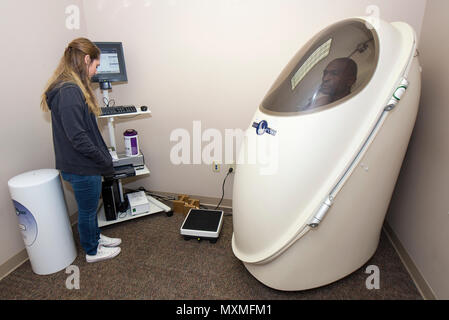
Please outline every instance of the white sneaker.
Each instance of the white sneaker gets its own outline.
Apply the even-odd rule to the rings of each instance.
[[[115,247],[121,244],[122,240],[119,238],[110,238],[101,234],[100,233],[100,238],[98,242],[98,244],[103,246],[106,247]]]
[[[101,261],[114,258],[115,257],[121,252],[121,248],[117,247],[110,248],[99,245],[97,249],[97,254],[95,255],[87,255],[86,253],[86,260],[88,263],[92,263]]]

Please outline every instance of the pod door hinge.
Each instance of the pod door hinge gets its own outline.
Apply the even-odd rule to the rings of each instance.
[[[329,196],[322,204],[308,224],[309,227],[313,228],[317,228],[325,216],[332,205],[332,196]]]

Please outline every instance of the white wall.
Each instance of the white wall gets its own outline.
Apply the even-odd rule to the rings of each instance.
[[[169,142],[170,133],[177,128],[185,128],[191,132],[193,120],[202,120],[202,129],[215,128],[224,133],[225,129],[246,128],[253,114],[269,88],[296,51],[319,30],[336,21],[350,16],[363,15],[370,4],[380,7],[380,16],[387,21],[403,20],[409,23],[420,33],[426,0],[296,0],[88,0],[1,0],[0,5],[0,36],[3,41],[0,57],[3,63],[0,85],[3,105],[0,123],[4,156],[0,173],[0,265],[24,249],[6,182],[19,173],[40,168],[53,168],[54,160],[49,117],[39,110],[40,96],[46,82],[70,40],[79,36],[87,36],[94,41],[122,41],[124,46],[129,82],[125,84],[114,86],[111,96],[120,104],[148,105],[153,113],[153,118],[129,120],[117,125],[117,139],[123,147],[120,133],[131,127],[137,129],[141,138],[141,146],[152,174],[133,183],[153,190],[216,197],[221,197],[221,184],[225,173],[213,174],[210,166],[194,165],[173,166],[169,156],[173,144]],[[81,25],[79,30],[68,30],[65,25],[65,7],[70,4],[78,5],[81,10]],[[232,177],[227,185],[225,198],[230,198],[232,193]],[[69,209],[72,213],[76,208],[69,193]]]
[[[134,128],[139,132],[140,144],[152,173],[150,177],[140,179],[130,186],[137,187],[141,185],[153,190],[216,197],[221,197],[222,180],[228,168],[223,167],[220,174],[213,173],[210,165],[173,165],[170,160],[170,150],[177,143],[169,141],[171,132],[179,127],[189,131],[193,137],[192,121],[201,120],[202,131],[211,128],[218,129],[224,138],[225,129],[246,129],[256,109],[280,72],[302,45],[321,29],[338,20],[357,15],[365,15],[368,6],[376,5],[382,18],[388,21],[402,20],[411,24],[419,34],[425,4],[424,0],[358,0],[333,1],[326,0],[304,1],[254,0],[174,0],[170,1],[120,0],[90,0],[84,2],[89,37],[95,41],[123,41],[128,74],[128,84],[114,86],[110,95],[120,104],[149,105],[153,113],[153,118],[127,121],[116,126],[116,136],[120,147],[124,148],[122,134],[125,129]],[[232,176],[227,183],[225,198],[232,198]],[[203,142],[203,148],[209,143]]]
[[[16,1],[10,0],[1,0],[0,5],[0,37],[2,44],[0,51],[0,61],[2,61],[2,76],[0,82],[0,86],[2,101],[2,114],[0,118],[2,159],[0,173],[0,265],[22,250],[24,246],[21,234],[19,230],[7,183],[10,178],[27,171],[44,168],[54,168],[54,157],[51,130],[51,123],[49,114],[44,114],[40,109],[40,97],[48,80],[60,59],[66,46],[72,39],[85,34],[85,22],[81,20],[80,30],[70,30],[66,28],[66,17],[65,10],[68,5],[78,5],[82,14],[83,9],[81,1],[27,0]],[[77,212],[73,200],[73,196],[67,191],[70,213]]]
[[[422,94],[419,112],[415,128],[393,198],[391,203],[387,220],[409,255],[437,298],[442,299],[449,299],[449,278],[447,274],[449,267],[449,253],[448,249],[449,239],[449,145],[448,141],[449,133],[448,121],[449,117],[449,110],[448,106],[449,96],[448,86],[449,80],[449,45],[446,38],[449,27],[449,0],[432,0],[428,3],[421,35],[420,52],[420,60],[423,69]]]

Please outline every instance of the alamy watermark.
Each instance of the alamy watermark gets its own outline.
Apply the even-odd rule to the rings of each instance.
[[[368,29],[377,29],[377,31],[380,27],[380,9],[378,6],[374,5],[370,5],[366,7],[365,12],[368,16],[367,17],[367,21],[365,24]]]
[[[277,173],[279,165],[279,141],[277,136],[267,135],[263,136],[255,134],[256,130],[245,132],[240,129],[225,129],[224,139],[221,130],[211,128],[203,131],[201,121],[193,121],[191,132],[183,128],[178,128],[172,131],[170,135],[170,141],[175,143],[172,147],[170,153],[170,160],[172,164],[177,165],[203,164],[210,165],[214,163],[225,164],[242,164],[257,165],[260,175],[272,175]]]
[[[365,273],[371,275],[366,279],[365,284],[367,289],[370,290],[379,290],[380,288],[380,271],[379,267],[374,265],[371,265],[366,268]]]
[[[69,274],[69,275],[66,280],[65,285],[67,289],[72,290],[74,289],[79,290],[80,288],[80,271],[79,267],[75,265],[70,265],[72,266],[67,267],[64,273]]]
[[[79,30],[80,28],[80,10],[78,6],[76,5],[70,5],[65,8],[65,11],[66,17],[65,24],[66,28],[70,30]]]

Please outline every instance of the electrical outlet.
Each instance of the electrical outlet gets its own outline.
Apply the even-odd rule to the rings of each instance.
[[[213,172],[217,172],[216,173],[220,172],[221,166],[219,162],[214,161],[213,164]]]
[[[232,168],[233,169],[233,173],[235,173],[236,169],[236,164],[235,163],[231,163],[230,165],[229,163],[228,170]]]

